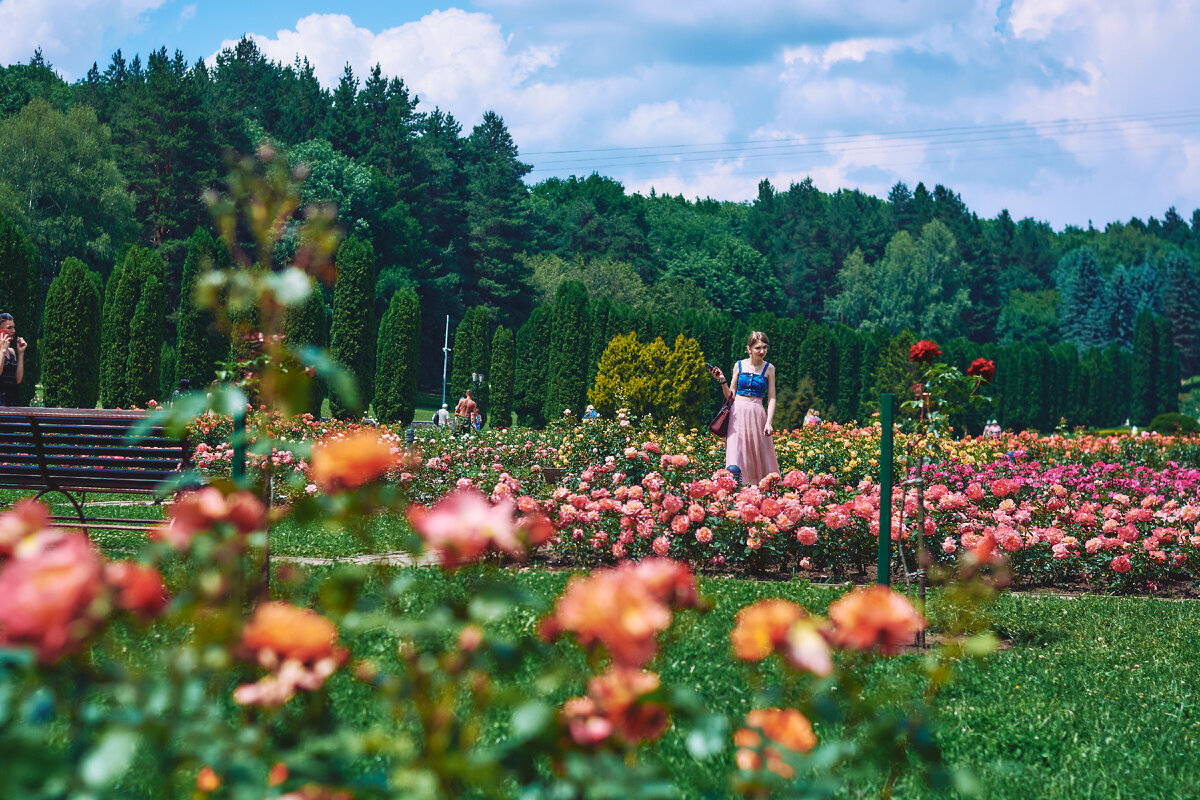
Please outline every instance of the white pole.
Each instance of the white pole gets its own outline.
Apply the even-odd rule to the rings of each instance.
[[[450,349],[448,346],[448,340],[450,319],[449,315],[446,315],[445,337],[443,351],[444,355],[443,366],[442,399],[444,406],[446,403],[446,381],[448,356]]]

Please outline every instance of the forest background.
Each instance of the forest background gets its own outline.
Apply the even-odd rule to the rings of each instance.
[[[164,49],[127,60],[120,51],[75,83],[66,83],[42,57],[0,69],[0,299],[35,342],[60,336],[57,352],[81,355],[62,364],[46,341],[46,379],[60,371],[71,404],[128,405],[166,397],[181,376],[203,386],[230,345],[212,339],[189,299],[204,262],[224,259],[203,196],[226,177],[230,154],[252,152],[265,140],[305,172],[302,201],[334,206],[347,239],[338,257],[340,289],[332,283],[288,334],[332,349],[357,376],[364,398],[403,422],[413,418],[412,390],[398,400],[378,376],[431,390],[440,386],[446,316],[454,334],[451,397],[468,387],[472,374],[510,375],[511,389],[492,389],[504,413],[532,426],[586,403],[610,341],[632,331],[638,335],[628,363],[675,369],[700,355],[727,367],[751,328],[769,332],[782,395],[780,422],[786,426],[813,404],[841,422],[865,417],[879,391],[906,391],[913,378],[906,350],[917,338],[934,338],[960,367],[981,356],[998,362],[996,417],[1012,428],[1139,423],[1178,409],[1181,382],[1200,373],[1200,210],[1057,231],[1033,218],[979,218],[950,187],[896,184],[884,199],[849,188],[825,194],[809,180],[778,188],[763,180],[752,203],[628,193],[620,183],[600,175],[525,183],[529,171],[499,113],[488,111],[470,131],[440,108],[424,113],[400,76],[346,74],[331,92],[322,87],[307,60],[279,65],[245,38],[207,64]],[[697,422],[717,397],[711,391],[684,411]],[[297,242],[287,237],[275,261],[285,264]],[[36,347],[29,366],[36,376],[41,367]],[[678,397],[658,404],[679,411]]]

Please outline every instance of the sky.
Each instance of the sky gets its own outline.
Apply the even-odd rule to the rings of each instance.
[[[883,197],[896,182],[947,185],[984,218],[1002,211],[1049,222],[1057,229],[1157,216],[1173,205],[1187,220],[1200,202],[1200,47],[1200,4],[1186,0],[912,0],[888,2],[829,0],[605,0],[483,0],[443,6],[414,0],[254,0],[0,0],[0,64],[26,62],[37,46],[66,80],[78,80],[95,61],[103,69],[119,47],[127,58],[162,46],[211,61],[220,50],[247,34],[275,61],[307,56],[324,84],[333,87],[347,62],[360,77],[378,62],[386,75],[402,77],[426,110],[441,107],[470,129],[488,109],[502,115],[531,171],[528,181],[598,172],[621,181],[627,190],[739,201],[753,200],[764,177],[780,190],[809,176],[824,192],[853,187]]]

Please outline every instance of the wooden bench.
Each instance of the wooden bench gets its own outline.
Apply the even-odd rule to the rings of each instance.
[[[150,427],[136,438],[129,438],[134,429],[147,418],[147,412],[139,411],[0,407],[0,488],[35,490],[37,499],[50,492],[65,495],[75,508],[76,516],[54,516],[55,520],[81,523],[85,528],[116,529],[142,529],[158,524],[158,520],[133,518],[88,516],[83,510],[87,492],[155,495],[164,481],[179,477],[181,471],[191,468],[190,449],[185,441],[168,437],[160,427]]]

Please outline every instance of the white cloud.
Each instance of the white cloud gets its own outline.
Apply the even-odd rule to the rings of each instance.
[[[309,58],[319,79],[329,87],[337,83],[347,62],[361,79],[377,62],[387,76],[400,76],[421,98],[426,107],[441,106],[469,124],[490,107],[506,114],[508,105],[534,75],[556,64],[559,50],[551,46],[530,47],[516,52],[490,15],[452,9],[432,12],[416,21],[376,32],[355,25],[349,16],[342,14],[311,14],[299,20],[294,29],[279,31],[272,37],[251,33],[251,37],[270,58],[288,63],[298,54]],[[235,41],[227,39],[221,47],[231,46]],[[533,89],[539,95],[544,89]]]
[[[130,30],[140,28],[145,14],[162,6],[166,0],[0,0],[0,63],[6,64],[28,60],[36,47],[41,47],[47,59],[56,64],[92,42],[108,30]]]
[[[782,59],[785,65],[791,65],[797,63],[817,65],[826,70],[841,61],[864,62],[869,54],[876,53],[886,53],[898,49],[902,44],[901,40],[890,38],[855,38],[835,42],[824,47],[814,47],[810,45],[803,45],[784,49]]]
[[[1090,13],[1087,0],[1015,0],[1009,16],[1009,23],[1015,37],[1036,40],[1041,40],[1049,36],[1059,22],[1073,11],[1081,9],[1086,13]]]
[[[611,143],[622,146],[638,146],[662,144],[698,144],[724,140],[734,126],[733,111],[727,103],[712,101],[671,101],[643,103],[609,129],[607,138]]]
[[[180,12],[180,21],[186,21],[195,18],[197,11],[197,3],[191,3],[184,6],[183,7]]]

